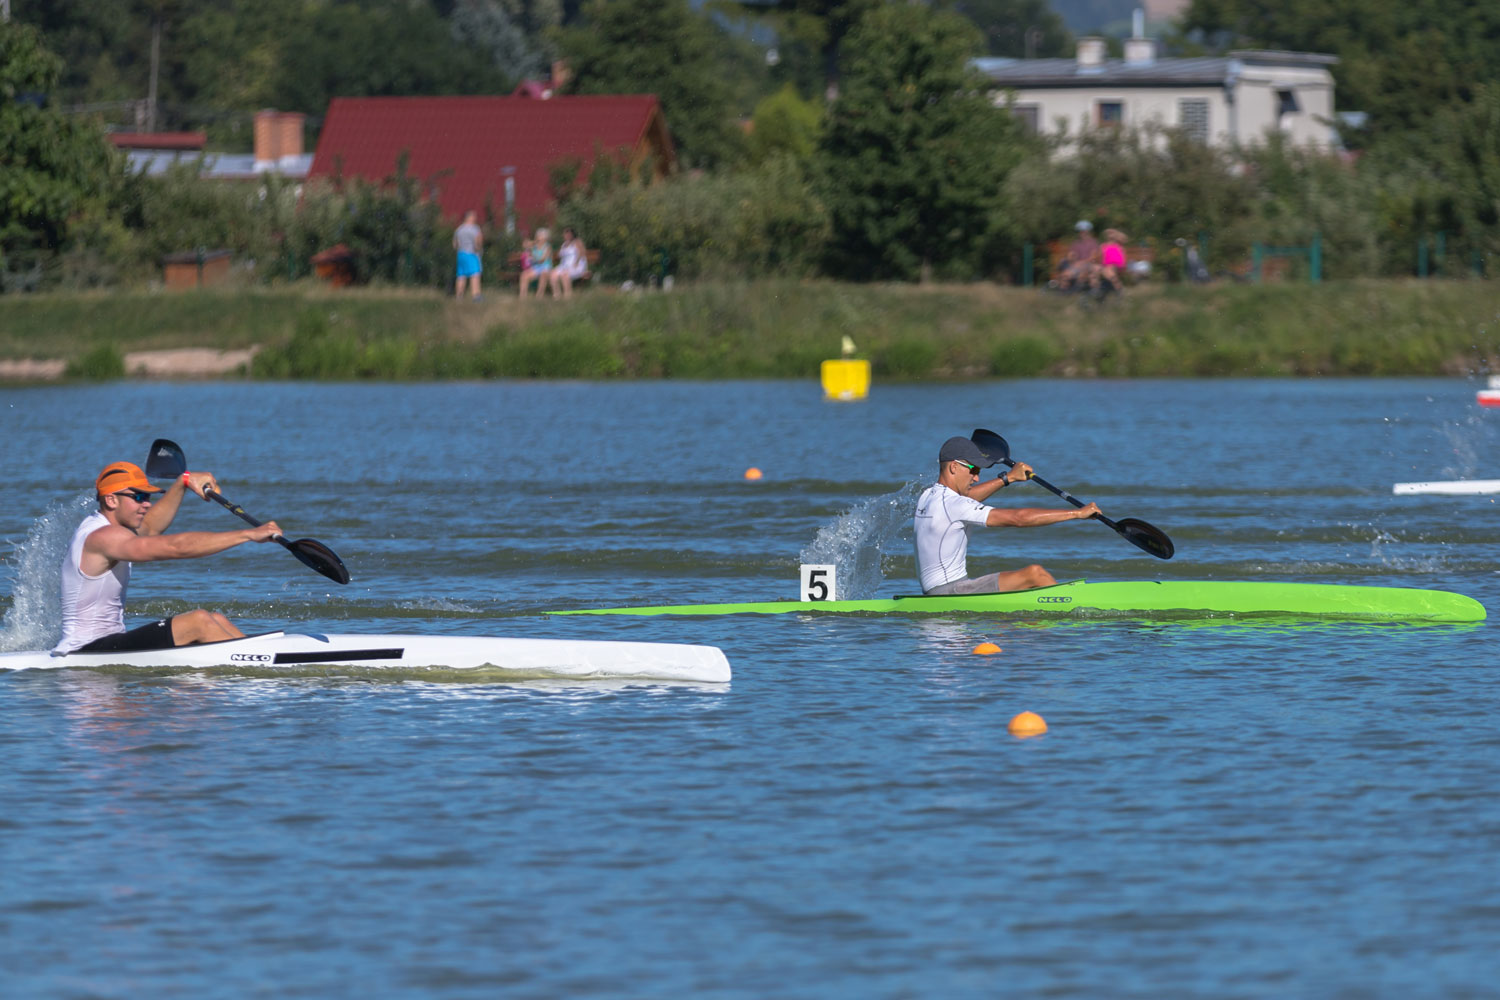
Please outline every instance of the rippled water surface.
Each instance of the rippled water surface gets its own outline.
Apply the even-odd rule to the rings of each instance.
[[[1500,477],[1496,424],[1462,379],[878,384],[867,403],[825,404],[814,382],[398,385],[140,385],[0,390],[7,496],[0,508],[0,649],[40,648],[55,638],[56,565],[99,467],[170,436],[241,505],[338,550],[355,579],[339,589],[272,546],[246,546],[212,559],[136,567],[131,609],[143,618],[210,605],[254,632],[277,628],[697,642],[722,646],[735,672],[729,685],[539,681],[477,684],[419,675],[49,671],[0,674],[0,997],[992,997],[1486,996],[1494,992],[1500,736],[1494,621],[1474,626],[1123,621],[1055,624],[976,617],[545,618],[541,610],[586,606],[796,598],[799,562],[836,562],[848,597],[911,592],[910,508],[945,437],[988,426],[1054,484],[1168,531],[1179,555],[1160,563],[1093,523],[976,537],[969,564],[979,573],[1038,560],[1061,578],[1292,580],[1456,589],[1500,612],[1500,520],[1492,497],[1392,497],[1394,481]],[[175,529],[230,529],[230,514],[193,500]],[[1046,717],[1047,735],[1018,741],[1005,723],[1023,709]],[[1061,504],[1034,485],[1005,491],[1005,503]]]

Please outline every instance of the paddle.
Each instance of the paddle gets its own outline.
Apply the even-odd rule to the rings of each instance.
[[[348,584],[351,575],[337,554],[317,540],[309,538],[290,541],[280,535],[272,539],[288,550],[305,565],[337,583]],[[147,475],[153,478],[178,478],[188,469],[183,450],[174,442],[164,439],[158,439],[152,443],[145,470]],[[263,524],[213,489],[206,489],[205,495],[253,526]]]
[[[1094,514],[1093,518],[1098,519],[1125,539],[1151,555],[1164,560],[1172,558],[1175,550],[1172,542],[1163,532],[1146,522],[1133,518],[1125,518],[1115,521],[1101,514]],[[1008,445],[1002,437],[991,431],[977,428],[971,435],[971,441],[989,458],[1012,468],[1015,464],[1010,458]],[[1034,474],[1029,477],[1032,481],[1078,508],[1085,507],[1084,502]]]

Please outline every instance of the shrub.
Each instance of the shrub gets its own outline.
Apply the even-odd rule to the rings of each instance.
[[[1052,343],[1039,337],[1024,336],[1003,340],[996,346],[991,356],[991,370],[994,375],[1002,377],[1029,377],[1042,374],[1061,355]]]
[[[894,341],[876,356],[873,366],[877,373],[901,378],[920,379],[930,374],[937,361],[938,349],[930,340],[906,337]]]
[[[72,378],[100,381],[119,379],[126,375],[124,359],[119,350],[112,344],[107,343],[96,346],[67,364],[65,368],[65,376]]]
[[[600,269],[612,282],[627,279],[641,283],[670,274],[680,277],[713,277],[804,276],[812,273],[829,233],[827,214],[801,169],[790,157],[778,156],[752,169],[712,176],[687,175],[654,183],[629,181],[596,189],[576,191],[560,208],[560,223],[573,226],[588,245],[600,249]]]

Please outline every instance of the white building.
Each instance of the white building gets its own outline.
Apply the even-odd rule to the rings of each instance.
[[[1334,83],[1329,67],[1337,63],[1337,56],[1313,53],[1242,50],[1223,57],[1158,58],[1155,39],[1143,38],[1138,14],[1135,36],[1125,41],[1124,59],[1107,59],[1105,39],[1090,37],[1079,40],[1076,59],[976,59],[973,64],[994,82],[997,104],[1013,103],[1014,112],[1034,131],[1076,134],[1085,129],[1116,126],[1141,127],[1150,123],[1183,129],[1209,143],[1227,145],[1264,141],[1268,133],[1280,132],[1294,144],[1328,148],[1339,145],[1334,126]]]

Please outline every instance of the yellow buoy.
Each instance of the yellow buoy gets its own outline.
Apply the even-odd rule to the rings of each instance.
[[[870,384],[870,362],[865,359],[835,359],[823,361],[821,365],[821,382],[827,399],[848,401],[864,399],[868,396]]]
[[[1002,652],[1001,647],[994,643],[986,641],[975,646],[972,651],[975,655],[992,655]]]
[[[1044,719],[1037,714],[1029,711],[1023,711],[1012,718],[1008,725],[1008,729],[1011,734],[1019,738],[1025,738],[1040,735],[1047,732],[1047,725]]]
[[[762,471],[756,467],[749,467],[744,474],[744,479],[753,481],[761,479],[763,475]]]

